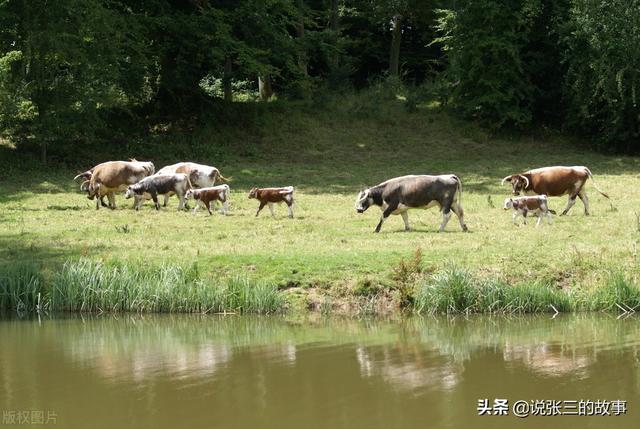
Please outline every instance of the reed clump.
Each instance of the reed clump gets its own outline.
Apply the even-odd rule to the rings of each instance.
[[[253,281],[247,278],[235,277],[217,282],[201,278],[196,268],[186,269],[180,266],[164,265],[153,267],[141,267],[124,264],[111,265],[87,259],[66,262],[45,284],[37,268],[6,269],[0,277],[0,308],[7,310],[32,311],[43,309],[54,311],[85,312],[97,313],[102,312],[216,313],[221,312],[268,314],[281,311],[285,305],[275,285]]]

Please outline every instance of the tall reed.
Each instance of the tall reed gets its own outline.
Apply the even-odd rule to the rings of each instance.
[[[216,282],[203,280],[194,268],[187,269],[177,266],[165,265],[153,267],[118,264],[110,265],[86,259],[67,261],[58,272],[54,273],[46,287],[37,269],[26,266],[3,270],[0,276],[0,308],[22,311],[36,311],[39,297],[41,303],[46,303],[46,308],[55,311],[88,312],[211,312],[272,313],[282,310],[284,303],[275,286],[238,277]]]

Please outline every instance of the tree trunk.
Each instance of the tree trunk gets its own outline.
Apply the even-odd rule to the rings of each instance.
[[[44,166],[48,165],[47,164],[47,144],[46,140],[43,140],[41,143],[41,161]]]
[[[271,82],[271,77],[268,75],[258,77],[259,89],[260,99],[263,101],[268,101],[272,97],[273,93]]]
[[[399,68],[400,52],[402,32],[402,23],[403,17],[399,14],[395,14],[392,20],[392,37],[390,53],[389,68],[389,72],[390,76],[399,76]]]
[[[306,49],[304,45],[305,28],[304,27],[304,0],[297,0],[297,5],[299,17],[296,27],[297,36],[299,40],[300,44],[300,48],[298,55],[298,64],[303,75],[307,76],[308,72],[307,67],[307,56]]]
[[[232,90],[231,80],[232,68],[232,61],[230,57],[227,57],[225,62],[224,69],[223,80],[224,100],[231,102],[233,97]]]

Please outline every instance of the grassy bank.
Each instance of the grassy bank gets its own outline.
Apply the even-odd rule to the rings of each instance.
[[[114,312],[217,313],[223,312],[268,314],[288,310],[314,309],[326,313],[372,314],[398,309],[423,314],[467,314],[476,313],[509,314],[592,311],[622,312],[631,314],[640,308],[640,286],[622,273],[613,273],[604,283],[593,289],[560,289],[549,284],[537,283],[508,284],[497,279],[481,278],[464,269],[450,267],[434,273],[406,272],[403,278],[395,276],[396,286],[384,290],[362,284],[354,293],[340,295],[332,291],[317,295],[296,296],[285,291],[279,291],[275,285],[255,282],[245,278],[232,278],[217,282],[201,276],[196,267],[185,269],[176,266],[136,267],[125,265],[107,265],[86,259],[73,262],[67,261],[58,272],[47,273],[30,264],[17,264],[10,268],[4,268],[0,274],[0,310],[20,313],[35,312],[68,312],[91,313]]]
[[[593,153],[565,137],[540,133],[517,137],[493,136],[469,123],[460,122],[427,105],[409,114],[400,101],[377,99],[365,94],[326,102],[322,107],[276,103],[251,107],[228,118],[206,118],[191,128],[163,123],[107,145],[85,144],[62,151],[46,169],[6,141],[0,148],[0,266],[20,261],[34,264],[53,274],[66,262],[82,258],[112,266],[197,266],[201,277],[222,282],[235,277],[275,285],[293,297],[315,302],[337,303],[347,297],[371,297],[370,291],[388,295],[397,289],[395,269],[421,247],[421,270],[426,273],[439,273],[451,266],[464,267],[480,279],[491,279],[507,285],[550,285],[565,292],[591,294],[609,281],[613,271],[634,279],[640,272],[637,255],[640,226],[637,216],[639,158]],[[158,167],[181,160],[193,160],[218,166],[225,176],[233,176],[230,216],[177,212],[175,199],[158,213],[147,203],[139,213],[132,210],[130,202],[117,196],[118,210],[96,210],[71,179],[76,173],[106,159],[130,158],[152,159]],[[554,217],[554,225],[515,227],[500,205],[510,190],[499,185],[502,176],[544,165],[587,165],[611,200],[598,196],[590,182],[586,183],[593,216],[584,217],[579,200],[567,217]],[[374,209],[357,216],[353,207],[356,192],[364,185],[373,185],[390,177],[414,173],[455,173],[463,180],[463,204],[470,232],[464,235],[453,218],[445,233],[436,233],[441,217],[436,209],[409,212],[413,232],[405,233],[400,217],[389,218],[379,235],[372,233],[380,214]],[[296,219],[287,219],[284,207],[276,207],[276,219],[265,211],[255,219],[256,203],[245,196],[252,186],[296,185]],[[567,203],[565,198],[550,198],[552,208],[560,212]]]

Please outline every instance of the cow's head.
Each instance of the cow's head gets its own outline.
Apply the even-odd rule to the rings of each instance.
[[[188,199],[195,198],[197,191],[193,189],[188,189],[185,194],[185,198]]]
[[[520,195],[520,193],[525,191],[529,186],[530,183],[528,178],[526,176],[519,174],[513,174],[515,175],[508,176],[504,178],[501,183],[503,186],[505,182],[510,182],[512,186],[512,191],[514,195]]]
[[[362,213],[366,211],[373,203],[373,198],[371,198],[369,189],[366,189],[358,193],[355,204],[355,208],[358,213]]]
[[[87,198],[91,200],[100,195],[100,190],[101,184],[97,183],[98,184],[93,184],[84,182],[81,186],[81,190],[83,189],[82,187],[84,186],[87,193]]]
[[[124,197],[125,195],[125,199],[129,199],[134,196],[135,196],[136,192],[136,185],[130,185],[125,192]]]
[[[512,208],[513,206],[513,199],[511,198],[506,198],[504,201],[503,209],[506,210],[508,210]]]
[[[248,198],[257,198],[257,196],[258,188],[255,188],[255,187],[251,189],[249,193]]]

